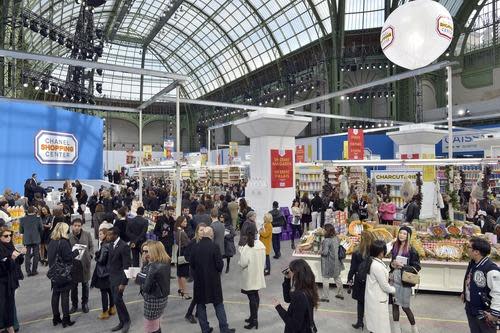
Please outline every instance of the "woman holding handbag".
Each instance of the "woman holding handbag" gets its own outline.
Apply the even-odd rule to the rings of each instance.
[[[190,241],[184,229],[187,227],[187,221],[186,216],[182,215],[177,218],[175,226],[176,233],[175,238],[176,242],[178,246],[177,259],[177,265],[178,291],[178,295],[187,300],[193,298],[186,292],[187,286],[187,279],[189,276],[189,256],[188,252]]]
[[[136,276],[136,281],[140,286],[140,292],[144,299],[144,333],[161,333],[160,322],[160,318],[166,308],[168,298],[170,291],[170,259],[162,243],[157,241],[147,241],[142,245],[143,265],[141,272]]]
[[[48,247],[48,260],[49,270],[47,275],[51,281],[52,293],[51,302],[53,317],[53,325],[55,326],[62,322],[63,327],[72,326],[75,322],[70,320],[69,305],[69,293],[72,286],[72,281],[71,272],[73,259],[80,255],[78,250],[72,251],[68,237],[69,227],[67,223],[63,222],[58,222],[51,235],[51,240]],[[63,317],[61,321],[59,309],[59,300],[61,300],[61,304]]]
[[[401,333],[401,328],[399,320],[400,315],[399,306],[403,309],[411,325],[411,333],[419,333],[415,320],[414,314],[410,308],[411,290],[414,285],[404,281],[406,279],[403,275],[409,272],[413,275],[418,273],[421,269],[418,252],[410,245],[412,230],[406,226],[402,226],[399,230],[397,239],[394,244],[391,252],[392,260],[390,265],[393,282],[396,292],[392,299],[393,321],[393,333]]]

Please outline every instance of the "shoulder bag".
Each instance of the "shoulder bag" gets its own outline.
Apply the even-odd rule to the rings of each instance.
[[[415,267],[407,265],[401,269],[402,271],[402,282],[412,287],[420,283],[420,277],[418,272]]]
[[[188,263],[190,262],[184,257],[186,256],[181,255],[181,250],[182,246],[181,245],[182,235],[182,231],[180,231],[179,234],[179,246],[178,244],[179,250],[179,254],[177,258],[177,265],[189,264]]]
[[[57,252],[54,264],[50,267],[47,273],[47,276],[54,285],[57,286],[66,284],[72,282],[72,262],[68,263],[63,262],[59,254]]]

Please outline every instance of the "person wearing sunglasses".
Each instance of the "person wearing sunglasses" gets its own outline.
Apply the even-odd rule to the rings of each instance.
[[[15,310],[15,291],[19,286],[19,280],[23,278],[20,266],[22,264],[26,250],[17,251],[12,240],[13,232],[6,227],[2,227],[0,230],[0,325],[1,329],[5,330],[9,333],[14,333]]]

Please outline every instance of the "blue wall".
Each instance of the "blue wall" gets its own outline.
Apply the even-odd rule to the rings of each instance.
[[[370,149],[373,154],[381,155],[381,159],[390,159],[394,158],[394,144],[392,140],[384,134],[365,134],[365,147]],[[347,140],[347,133],[346,135],[325,137],[321,138],[322,142],[322,160],[343,160],[343,142]]]
[[[24,193],[24,183],[26,179],[30,178],[32,173],[37,173],[39,181],[47,180],[78,179],[101,179],[103,172],[103,122],[100,118],[38,104],[14,103],[0,100],[0,192],[8,187],[22,194]],[[78,141],[79,156],[73,165],[42,165],[35,157],[35,137],[40,130],[72,133]]]

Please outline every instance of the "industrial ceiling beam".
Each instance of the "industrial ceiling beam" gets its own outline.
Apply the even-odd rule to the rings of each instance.
[[[137,109],[124,107],[101,105],[94,105],[77,103],[59,102],[51,101],[27,100],[11,98],[3,97],[0,96],[0,101],[9,101],[23,103],[33,103],[45,105],[55,107],[67,108],[76,109],[86,109],[100,111],[110,111],[119,112],[136,113],[140,112]]]
[[[115,37],[126,15],[129,11],[133,3],[133,0],[124,0],[120,2],[122,2],[122,6],[115,19],[111,24],[109,35],[107,35],[108,39],[108,41],[112,41]]]
[[[148,34],[144,40],[143,47],[144,48],[148,47],[151,42],[167,23],[169,19],[173,16],[177,9],[180,7],[184,0],[173,0],[170,7],[165,11],[165,15],[161,17],[157,24],[153,27],[149,34]]]
[[[176,88],[179,84],[176,80],[166,87],[159,92],[153,96],[148,100],[140,105],[138,108],[139,110],[143,110],[157,101],[166,94]]]
[[[413,70],[398,74],[374,81],[350,88],[341,90],[331,93],[310,99],[295,103],[282,107],[283,109],[290,110],[298,108],[303,106],[312,104],[354,93],[370,88],[413,77],[443,69],[449,66],[457,65],[458,62],[445,61],[436,64],[430,65],[426,67],[419,69]]]
[[[185,82],[189,80],[188,76],[184,75],[159,71],[111,64],[103,63],[74,59],[37,54],[1,49],[0,50],[0,56],[18,59],[27,60],[41,61],[49,63],[54,63],[73,66],[78,66],[88,68],[108,70],[126,73],[158,77],[169,79],[181,82]]]

